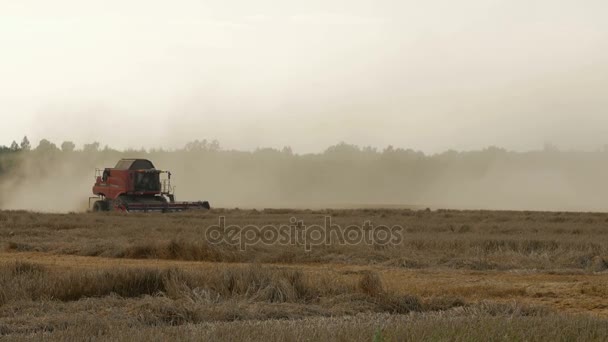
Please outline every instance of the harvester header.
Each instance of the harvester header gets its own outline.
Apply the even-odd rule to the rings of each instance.
[[[211,209],[208,201],[189,202],[175,202],[174,188],[171,184],[171,172],[156,169],[151,161],[144,159],[121,159],[114,168],[96,169],[95,183],[92,190],[95,197],[89,198],[89,208],[92,199],[96,200],[91,208],[95,211],[105,211],[146,212],[154,211],[163,212],[172,212],[190,209]]]

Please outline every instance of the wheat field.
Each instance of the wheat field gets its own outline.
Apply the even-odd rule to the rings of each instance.
[[[606,340],[608,332],[608,214],[598,213],[477,211],[385,209],[333,210],[304,210],[272,209],[260,210],[217,209],[168,214],[83,213],[47,214],[19,211],[0,211],[0,339],[21,340],[57,339],[62,340],[204,340],[315,341],[319,340],[370,341],[430,340]],[[232,225],[287,225],[292,218],[320,226],[328,216],[338,226],[361,225],[365,220],[380,225],[403,227],[401,242],[393,245],[328,243],[306,250],[303,245],[257,242],[243,250],[234,245],[206,241],[206,230],[217,223],[220,216]]]

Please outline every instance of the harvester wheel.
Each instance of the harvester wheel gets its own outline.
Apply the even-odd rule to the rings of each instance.
[[[96,201],[93,206],[93,211],[95,212],[99,212],[106,211],[107,209],[106,203],[103,201]]]

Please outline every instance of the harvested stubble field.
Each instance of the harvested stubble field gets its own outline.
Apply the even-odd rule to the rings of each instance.
[[[608,336],[608,214],[528,212],[383,210],[379,209],[298,211],[294,210],[218,210],[169,214],[138,214],[98,213],[44,214],[19,211],[0,212],[0,337],[13,340],[46,338],[75,340],[90,339],[133,340],[235,340],[242,339],[266,341],[301,340],[491,340],[605,340]],[[205,241],[206,228],[217,223],[222,215],[230,225],[286,225],[292,216],[309,224],[323,224],[326,216],[342,227],[370,220],[374,225],[403,226],[403,242],[393,246],[373,244],[315,246],[308,253],[302,245],[256,244],[243,251],[229,244],[212,245]]]

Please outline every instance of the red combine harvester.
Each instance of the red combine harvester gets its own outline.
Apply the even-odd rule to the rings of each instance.
[[[114,168],[96,169],[96,181],[93,187],[93,192],[97,197],[89,197],[89,208],[93,199],[97,199],[93,205],[93,211],[100,211],[149,212],[173,212],[191,209],[211,209],[208,201],[191,202],[175,202],[174,189],[171,185],[171,172],[157,170],[149,160],[143,159],[121,159]],[[161,175],[166,175],[165,179],[161,179]]]

